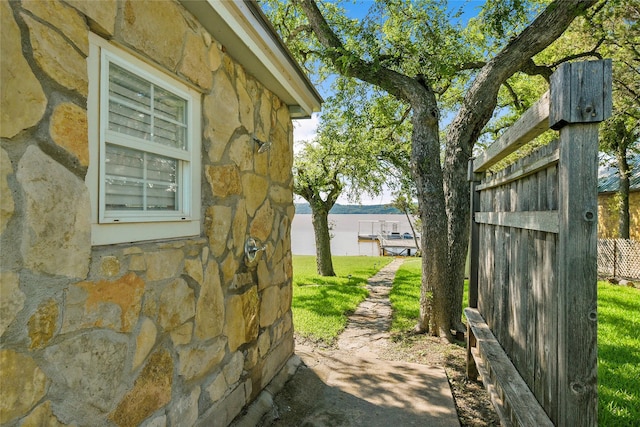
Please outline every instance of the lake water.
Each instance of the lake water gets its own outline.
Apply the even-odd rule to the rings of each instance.
[[[376,241],[358,241],[358,233],[365,234],[377,234],[380,229],[379,221],[386,221],[387,232],[411,233],[411,229],[406,216],[401,214],[383,215],[329,214],[329,223],[332,228],[330,233],[334,236],[331,241],[331,247],[332,255],[344,255],[355,256],[360,255],[379,256],[379,249]],[[296,214],[293,219],[291,232],[292,250],[293,255],[315,255],[315,238],[310,214]]]

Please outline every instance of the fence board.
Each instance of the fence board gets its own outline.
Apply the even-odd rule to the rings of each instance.
[[[533,250],[536,255],[536,262],[531,264],[530,274],[532,278],[531,308],[532,321],[536,327],[528,338],[531,342],[532,373],[534,372],[533,386],[532,390],[538,401],[543,403],[544,389],[544,370],[546,366],[546,362],[544,348],[544,341],[536,338],[542,336],[545,320],[544,300],[545,292],[543,280],[544,258],[544,239],[545,233],[541,232],[535,232]]]
[[[495,287],[501,285],[493,280],[490,285],[486,286],[485,299],[486,302],[485,307],[485,311],[490,322],[495,326],[496,313],[500,308],[495,306],[493,299],[494,292]],[[487,277],[494,277],[496,269],[499,269],[503,260],[499,252],[491,251],[489,252],[487,258],[487,269],[486,271]],[[486,239],[487,244],[492,247],[496,245],[496,240],[495,227],[486,227],[487,238]]]
[[[481,185],[478,186],[477,190],[479,191],[507,184],[518,179],[521,179],[546,168],[551,163],[557,163],[560,151],[556,150],[528,165],[521,166],[506,176],[497,178],[487,181]]]
[[[493,361],[488,367],[486,377],[494,377],[499,393],[509,406],[505,412],[510,415],[510,421],[517,425],[542,427],[540,426],[553,426],[546,415],[543,409],[536,401],[526,383],[518,375],[511,361],[506,355],[479,312],[475,309],[467,308],[465,313],[474,332],[480,354],[486,355]],[[489,378],[482,379],[488,382]]]
[[[558,392],[557,360],[558,337],[557,320],[558,314],[557,295],[558,291],[557,274],[557,235],[547,234],[546,239],[544,269],[548,286],[545,293],[544,298],[544,315],[547,321],[544,325],[541,336],[545,338],[541,343],[544,347],[548,370],[545,377],[546,387],[545,386],[546,393],[542,400],[545,410],[552,420],[558,420],[558,402],[557,398]]]
[[[495,254],[495,271],[493,277],[497,278],[487,290],[491,289],[491,298],[493,305],[489,312],[493,315],[490,317],[493,328],[500,337],[504,337],[504,326],[508,324],[509,314],[505,309],[506,307],[501,297],[506,292],[508,292],[508,267],[506,249],[508,246],[508,239],[510,238],[508,234],[499,232],[497,227],[489,226],[492,231],[493,239],[488,243],[494,248],[491,252]],[[508,345],[503,339],[504,345]]]
[[[524,372],[525,358],[526,320],[526,275],[523,267],[526,266],[526,241],[523,229],[515,229],[514,232],[516,238],[512,245],[512,253],[514,258],[512,262],[513,267],[510,272],[512,279],[512,312],[514,329],[513,344],[513,348],[510,355],[522,377],[525,378]]]
[[[538,187],[537,202],[538,210],[543,211],[548,210],[548,206],[546,198],[547,192],[547,186],[549,185],[547,181],[547,169],[543,169],[545,170],[538,171],[536,175],[538,183]]]
[[[527,280],[525,281],[526,291],[526,308],[524,315],[526,319],[525,350],[525,362],[523,379],[531,385],[532,390],[535,386],[535,373],[536,363],[535,351],[538,340],[537,341],[536,318],[537,314],[536,307],[536,299],[538,294],[534,293],[534,286],[537,279],[536,272],[539,268],[537,263],[538,259],[535,243],[535,231],[523,230],[523,232],[526,236],[527,243],[526,250],[526,259],[524,268],[527,269]]]

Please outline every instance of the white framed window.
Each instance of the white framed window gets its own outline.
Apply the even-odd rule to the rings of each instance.
[[[90,162],[87,177],[92,207],[92,244],[104,244],[199,235],[200,231],[201,107],[199,92],[97,36],[90,33],[88,117]]]

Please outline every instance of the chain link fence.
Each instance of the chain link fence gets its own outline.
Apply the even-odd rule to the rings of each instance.
[[[599,239],[597,244],[598,260],[598,273],[600,276],[621,278],[633,280],[640,280],[640,241],[620,239]]]

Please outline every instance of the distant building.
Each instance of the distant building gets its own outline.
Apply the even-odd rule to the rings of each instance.
[[[619,175],[617,170],[615,170],[600,178],[598,184],[598,238],[602,239],[607,238],[615,238],[619,237],[618,231],[619,205],[617,201],[617,193],[619,186]],[[635,158],[630,164],[631,169],[629,199],[630,227],[630,238],[633,240],[640,240],[640,158]]]

